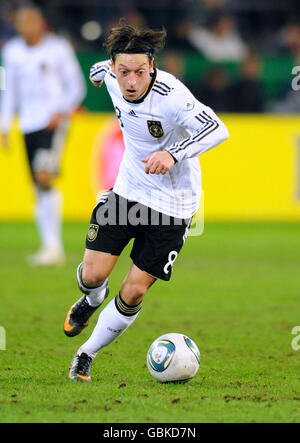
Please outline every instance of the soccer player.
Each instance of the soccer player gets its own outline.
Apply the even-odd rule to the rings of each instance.
[[[97,63],[91,68],[90,79],[97,88],[105,83],[112,100],[124,136],[125,152],[114,187],[102,195],[92,214],[90,227],[87,234],[84,258],[77,271],[78,286],[84,295],[71,307],[65,319],[64,330],[67,336],[76,336],[88,324],[89,318],[108,296],[108,278],[124,248],[133,237],[134,241],[131,253],[132,263],[117,295],[104,308],[90,337],[77,351],[71,363],[69,377],[74,380],[90,381],[90,371],[93,360],[100,349],[108,345],[128,328],[138,316],[144,296],[157,279],[168,281],[171,275],[173,264],[186,238],[191,218],[198,208],[201,191],[201,175],[198,156],[227,139],[228,131],[222,122],[210,108],[197,101],[187,88],[172,75],[155,68],[154,53],[163,47],[166,32],[147,29],[139,29],[122,23],[111,30],[104,45],[111,59]]]
[[[14,114],[18,112],[21,130],[24,135],[27,156],[33,180],[35,184],[37,197],[36,218],[41,239],[41,250],[29,258],[32,265],[50,265],[62,263],[65,258],[61,233],[61,216],[60,212],[61,200],[59,191],[53,187],[53,180],[59,171],[59,164],[68,126],[70,116],[82,102],[86,89],[85,82],[75,55],[70,45],[65,39],[48,32],[46,22],[41,11],[33,6],[24,6],[17,11],[15,17],[15,26],[20,35],[10,40],[4,45],[2,58],[6,76],[6,90],[2,93],[1,102],[1,121],[2,143],[4,148],[9,149],[9,142],[8,135]]]

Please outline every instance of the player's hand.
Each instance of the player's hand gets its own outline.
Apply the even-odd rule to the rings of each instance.
[[[1,144],[5,151],[8,152],[10,148],[9,143],[9,138],[7,133],[2,133],[1,136]]]
[[[106,73],[106,69],[104,63],[100,61],[101,62],[95,63],[92,67],[91,65],[89,78],[90,80],[94,86],[99,88],[102,86]]]
[[[94,81],[90,76],[89,79],[94,86],[100,88],[102,86],[103,82],[103,80],[101,81],[97,81],[99,82]]]
[[[171,169],[175,163],[175,161],[171,154],[167,151],[158,151],[151,155],[151,156],[141,159],[142,162],[146,163],[145,168],[145,173],[147,174],[151,173],[152,174],[163,174],[163,175]]]
[[[61,113],[57,113],[53,115],[47,127],[47,129],[52,130],[56,129],[58,127],[64,116],[65,115]]]

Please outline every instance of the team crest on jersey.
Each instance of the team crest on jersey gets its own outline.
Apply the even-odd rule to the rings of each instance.
[[[164,134],[164,133],[161,122],[159,121],[153,121],[147,120],[148,128],[149,131],[152,136],[156,138],[162,137]]]
[[[94,224],[91,224],[89,227],[87,237],[90,242],[92,242],[96,239],[98,234],[99,226]]]

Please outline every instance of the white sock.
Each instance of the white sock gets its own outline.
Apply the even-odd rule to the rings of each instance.
[[[79,348],[78,352],[79,356],[83,352],[93,358],[94,358],[100,349],[108,345],[119,336],[132,324],[139,314],[139,310],[135,315],[122,315],[116,306],[116,300],[118,296],[110,301],[100,314],[96,325],[89,339]]]
[[[36,217],[39,230],[43,247],[63,250],[61,230],[61,202],[62,204],[61,193],[56,189],[51,189],[46,191],[38,190],[37,195],[37,200]]]
[[[105,295],[107,290],[108,279],[106,279],[101,286],[100,286],[96,288],[90,289],[90,293],[86,296],[86,298],[90,306],[95,307],[101,305],[104,300]]]
[[[90,288],[86,286],[85,285],[82,280],[82,269],[83,263],[80,263],[77,269],[77,281],[80,289],[85,295],[86,293],[86,298],[90,306],[95,307],[99,306],[104,300],[106,295],[108,283],[108,278],[106,278],[104,282],[99,286],[94,288]]]

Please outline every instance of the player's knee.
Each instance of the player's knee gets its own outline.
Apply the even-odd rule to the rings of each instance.
[[[90,287],[95,287],[99,286],[103,283],[107,276],[102,275],[101,272],[92,265],[84,265],[82,269],[82,281],[85,286]]]
[[[34,178],[37,186],[42,189],[46,190],[50,188],[53,179],[53,175],[47,171],[34,171]]]

